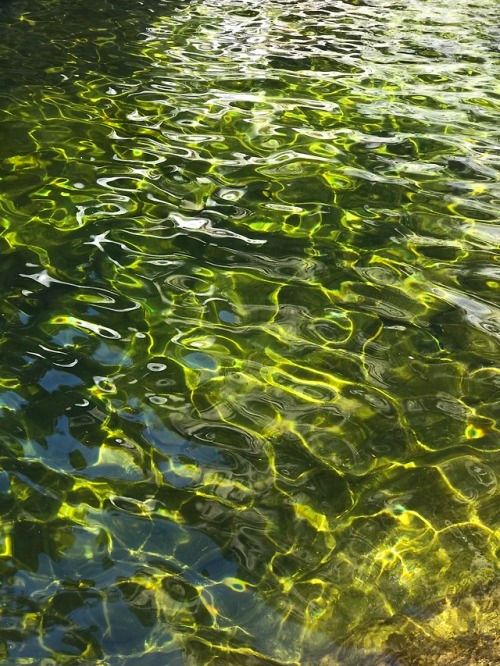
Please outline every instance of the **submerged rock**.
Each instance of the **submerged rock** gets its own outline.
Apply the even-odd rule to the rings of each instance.
[[[367,635],[377,636],[386,645],[376,650],[368,650],[361,652],[351,646],[345,645],[322,657],[319,662],[319,666],[495,666],[500,663],[500,638],[498,631],[500,600],[500,584],[491,584],[465,595],[442,602],[439,607],[431,610],[423,620],[394,618],[393,627],[379,626],[367,631]]]

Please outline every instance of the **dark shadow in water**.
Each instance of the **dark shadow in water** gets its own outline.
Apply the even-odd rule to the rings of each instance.
[[[61,74],[68,76],[86,75],[90,72],[125,75],[137,66],[137,62],[123,52],[123,48],[137,41],[159,13],[163,15],[187,3],[183,2],[137,2],[133,0],[103,0],[99,2],[92,0],[2,0],[0,7],[0,98],[12,89],[21,86],[47,85],[61,80]],[[46,31],[49,24],[52,31]]]

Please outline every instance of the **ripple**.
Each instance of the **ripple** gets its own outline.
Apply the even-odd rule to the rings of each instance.
[[[4,634],[0,635],[0,655],[11,662],[232,663],[320,664],[331,659],[355,663],[404,657],[408,637],[454,636],[461,623],[474,633],[478,615],[462,603],[457,621],[436,629],[442,604],[454,612],[456,600],[489,588],[495,566],[499,380],[498,231],[499,172],[495,1],[460,0],[443,7],[420,0],[332,0],[158,1],[154,3],[11,0],[0,7],[0,117],[5,137],[0,147],[2,283],[0,393],[0,564],[3,574]]]

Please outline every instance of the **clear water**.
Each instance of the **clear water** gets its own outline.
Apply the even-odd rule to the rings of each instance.
[[[430,643],[478,631],[493,612],[488,597],[495,579],[500,398],[499,341],[499,5],[495,0],[438,2],[427,0],[209,0],[174,2],[163,0],[3,0],[0,9],[1,232],[0,391],[0,656],[4,664],[209,665],[410,663],[405,651],[420,636]]]

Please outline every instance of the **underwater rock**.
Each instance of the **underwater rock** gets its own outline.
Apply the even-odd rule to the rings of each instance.
[[[401,650],[397,652],[397,663],[403,666],[451,665],[456,666],[493,666],[500,663],[500,638],[498,631],[500,600],[500,585],[493,583],[451,600],[447,600],[440,612],[433,615],[423,624],[415,626],[415,631],[408,630],[401,644]]]
[[[367,631],[367,634],[387,636],[384,649],[359,651],[348,645],[336,648],[334,652],[323,656],[317,663],[321,666],[495,666],[500,663],[500,638],[498,631],[500,600],[500,585],[493,583],[456,598],[446,600],[422,621],[394,619],[393,633],[387,632],[387,626],[379,626]],[[308,666],[313,666],[312,662],[306,662]]]

